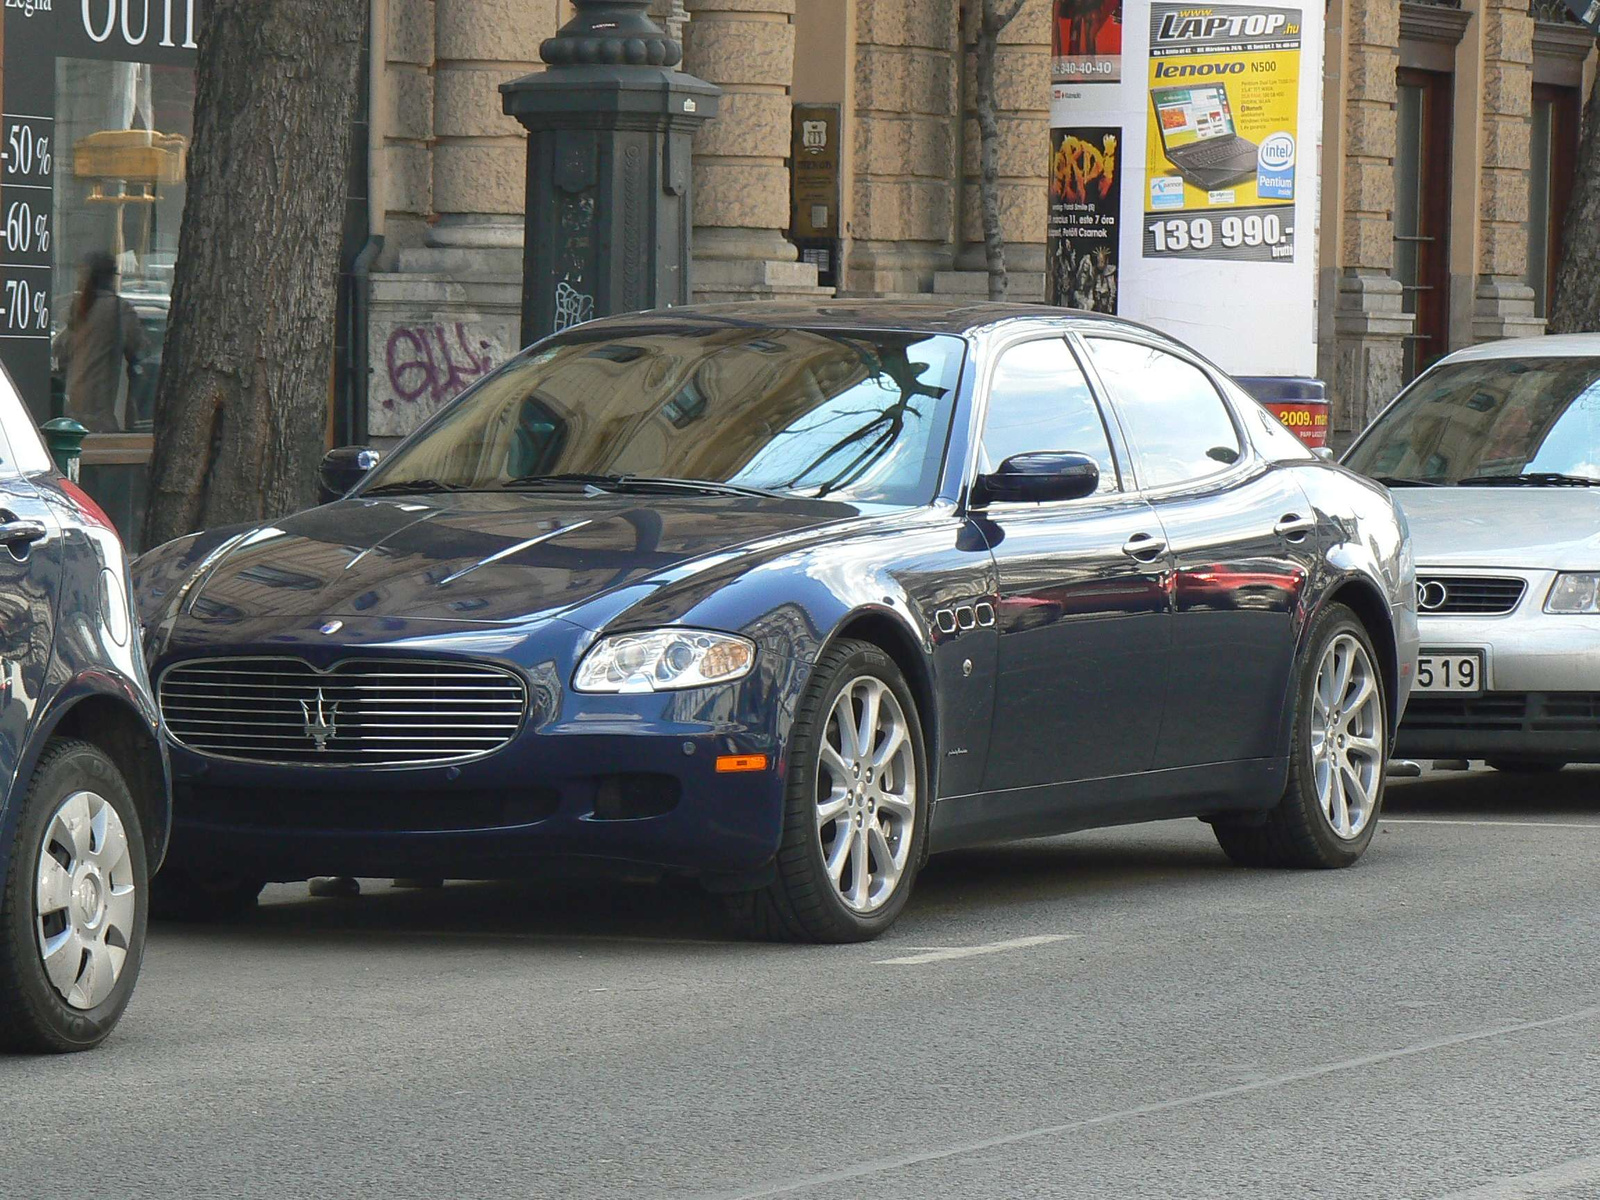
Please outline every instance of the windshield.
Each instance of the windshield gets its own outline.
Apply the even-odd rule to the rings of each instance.
[[[1373,426],[1346,458],[1346,466],[1369,476],[1399,483],[1491,485],[1497,481],[1557,484],[1600,480],[1600,359],[1562,358],[1472,361],[1446,365],[1421,378]]]
[[[518,357],[447,408],[373,473],[363,490],[491,490],[561,484],[602,487],[647,481],[696,481],[801,495],[906,505],[931,501],[948,437],[965,344],[957,337],[875,332],[824,332],[774,328],[673,326],[623,334],[576,332],[554,346]]]

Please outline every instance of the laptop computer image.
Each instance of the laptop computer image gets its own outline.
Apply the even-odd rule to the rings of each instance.
[[[1258,146],[1236,133],[1225,86],[1220,82],[1201,86],[1157,88],[1150,92],[1166,158],[1189,183],[1208,191],[1236,184],[1257,173]]]

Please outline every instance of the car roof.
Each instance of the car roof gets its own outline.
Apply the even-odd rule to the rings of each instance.
[[[1452,353],[1441,361],[1445,363],[1564,357],[1585,358],[1589,357],[1600,358],[1600,333],[1579,333],[1493,341],[1464,348]]]
[[[585,330],[622,332],[634,328],[680,322],[704,326],[739,325],[767,328],[799,328],[821,330],[886,330],[932,334],[971,335],[982,329],[1012,320],[1079,320],[1144,330],[1132,322],[1080,310],[1034,304],[981,302],[951,304],[936,301],[846,298],[816,303],[769,301],[682,306],[601,318],[579,327]]]

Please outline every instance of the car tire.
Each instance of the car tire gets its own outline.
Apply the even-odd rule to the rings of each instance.
[[[1299,666],[1288,780],[1281,800],[1264,814],[1214,819],[1213,828],[1222,850],[1238,865],[1254,867],[1323,869],[1349,867],[1361,857],[1374,834],[1383,803],[1389,740],[1386,691],[1377,656],[1367,630],[1349,608],[1334,603],[1318,614],[1306,640],[1307,651]]]
[[[145,943],[149,889],[146,845],[137,807],[116,764],[98,747],[80,740],[58,739],[48,743],[22,796],[0,908],[0,1050],[28,1053],[67,1053],[92,1049],[108,1036],[124,1012],[136,985]]]
[[[1562,761],[1547,761],[1530,759],[1502,758],[1486,760],[1488,766],[1501,773],[1528,775],[1541,775],[1557,773],[1565,769],[1569,763]]]
[[[730,914],[743,933],[765,940],[846,943],[873,939],[888,929],[905,907],[926,852],[931,785],[925,744],[914,695],[893,660],[874,644],[842,639],[823,652],[798,707],[788,745],[781,844],[775,862],[776,878],[768,887],[725,897]],[[855,749],[865,725],[869,754]],[[838,720],[848,710],[853,725]]]
[[[198,924],[217,924],[239,919],[254,910],[265,884],[264,880],[227,873],[206,874],[185,866],[168,864],[152,883],[151,918],[163,922]]]

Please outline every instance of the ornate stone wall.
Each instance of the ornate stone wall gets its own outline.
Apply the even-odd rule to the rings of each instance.
[[[1391,275],[1394,263],[1394,165],[1396,134],[1396,75],[1399,59],[1399,16],[1397,0],[1333,0],[1329,7],[1327,62],[1331,129],[1325,143],[1324,187],[1336,188],[1337,208],[1324,205],[1322,238],[1324,264],[1320,286],[1319,373],[1329,387],[1334,438],[1346,440],[1397,392],[1402,378],[1404,337],[1414,329],[1414,319],[1403,311],[1401,286]]]
[[[960,49],[958,0],[874,0],[857,5],[857,60],[853,84],[855,113],[852,241],[846,282],[849,291],[871,295],[929,292],[936,271],[951,269],[955,258],[960,118]]]
[[[1051,0],[1028,0],[1014,22],[1002,33],[997,54],[997,103],[999,110],[1000,211],[1012,300],[1043,300],[1048,206],[1050,26]],[[988,285],[979,191],[980,139],[976,116],[975,63],[970,13],[964,54],[962,176],[959,216],[959,243],[953,272],[939,274],[935,290],[952,295],[986,296]]]
[[[794,65],[796,0],[686,0],[690,20],[684,31],[684,70],[723,88],[720,115],[695,135],[694,292],[703,301],[827,294],[818,290],[816,267],[797,262],[797,252],[782,232],[789,226],[789,156]]]
[[[1526,282],[1534,20],[1525,0],[1481,0],[1482,31],[1481,141],[1478,168],[1478,257],[1472,328],[1473,340],[1542,334],[1545,322],[1535,315],[1535,295]]]

